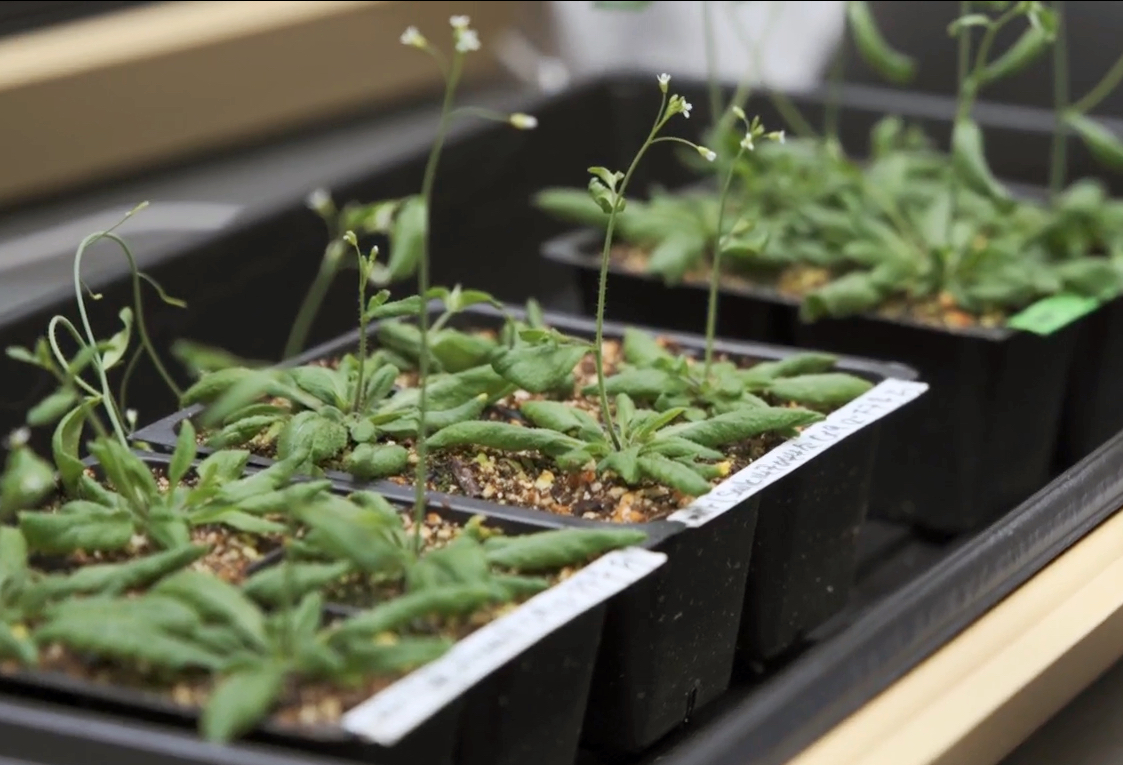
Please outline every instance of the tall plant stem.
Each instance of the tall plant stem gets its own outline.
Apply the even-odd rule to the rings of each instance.
[[[359,284],[358,288],[359,322],[359,343],[358,368],[355,395],[353,405],[353,411],[357,414],[362,412],[364,388],[364,376],[367,359],[367,332],[366,309],[366,290],[369,279],[368,269],[364,266],[362,254],[356,248],[359,259]]]
[[[725,210],[729,191],[735,173],[735,169],[743,154],[743,147],[738,152],[726,176],[719,198],[719,206],[717,224],[717,235],[712,259],[707,310],[706,332],[703,379],[709,381],[712,364],[714,340],[716,333],[716,323],[719,294],[722,242]]]
[[[722,105],[721,86],[718,76],[716,57],[716,40],[713,25],[712,2],[708,0],[703,0],[701,4],[704,30],[704,44],[706,63],[708,92],[711,124],[717,127],[723,113]]]
[[[283,352],[283,358],[287,359],[299,354],[305,344],[313,322],[339,269],[342,258],[343,250],[341,242],[333,238],[327,246],[317,274],[302,303],[293,324]]]
[[[1068,105],[1069,91],[1069,81],[1065,16],[1063,0],[1056,0],[1053,4],[1057,21],[1057,28],[1053,54],[1053,80],[1055,123],[1052,144],[1049,188],[1051,202],[1055,202],[1064,187],[1067,161],[1067,128],[1064,117]]]
[[[1121,56],[1096,86],[1077,102],[1072,105],[1071,110],[1082,114],[1086,114],[1093,109],[1117,87],[1123,78],[1123,56]]]
[[[417,459],[415,483],[414,522],[414,551],[419,554],[422,547],[421,529],[424,521],[427,483],[427,448],[426,439],[427,391],[429,364],[428,336],[429,332],[429,309],[425,298],[430,288],[429,280],[432,196],[440,155],[450,127],[454,96],[462,71],[463,53],[457,52],[453,57],[448,73],[438,130],[426,164],[422,185],[421,196],[425,209],[426,223],[421,254],[417,268],[418,290],[422,298],[418,316],[419,335],[421,351],[418,364],[419,380]]]
[[[598,395],[603,425],[608,432],[615,449],[620,450],[621,444],[612,419],[606,385],[603,356],[603,328],[608,276],[612,243],[618,211],[615,203],[609,215],[602,254],[602,258],[599,276],[594,356],[597,379]],[[655,139],[658,132],[666,120],[665,114],[668,95],[664,93],[658,116],[647,138],[633,159],[616,191],[616,199],[624,199],[627,187],[642,158]]]
[[[964,92],[970,64],[971,42],[971,28],[967,27],[959,30],[958,43],[957,82],[956,95],[957,99],[956,110],[956,120],[965,117],[963,105],[965,100]],[[950,243],[954,224],[956,218],[959,200],[959,182],[958,175],[953,172],[950,176],[950,209],[945,228],[945,241]],[[971,10],[971,0],[960,0],[960,17],[966,16]]]

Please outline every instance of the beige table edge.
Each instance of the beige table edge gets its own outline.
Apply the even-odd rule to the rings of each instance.
[[[1116,514],[931,657],[792,761],[788,765],[994,765],[1123,655],[1123,514]]]
[[[486,48],[469,59],[465,76],[469,79],[498,70],[486,49],[515,19],[517,2],[381,2],[374,0],[211,0],[170,2],[124,11],[0,40],[0,203],[46,193],[300,125],[439,85],[440,74],[431,58],[398,42],[404,27],[414,23],[442,49],[450,45],[448,19],[451,13],[470,14]]]

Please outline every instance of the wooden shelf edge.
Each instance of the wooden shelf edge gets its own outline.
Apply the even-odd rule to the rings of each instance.
[[[440,75],[430,57],[401,45],[398,38],[406,25],[417,25],[441,48],[449,47],[448,16],[469,14],[484,43],[485,51],[468,58],[465,77],[472,80],[498,71],[486,48],[515,23],[519,4],[475,1],[419,3],[370,0],[216,0],[212,2],[170,2],[110,14],[0,41],[0,158],[6,171],[0,177],[0,203],[37,195],[323,119],[439,86]]]
[[[1123,655],[1123,523],[1123,514],[1116,514],[919,666],[794,759],[788,765],[994,765]]]

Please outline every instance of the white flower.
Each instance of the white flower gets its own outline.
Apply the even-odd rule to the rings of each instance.
[[[780,130],[769,134],[769,138],[781,144],[785,144],[785,130]]]
[[[754,150],[754,146],[753,137],[751,133],[747,133],[740,143],[740,147],[745,150],[750,151]]]
[[[690,103],[683,99],[681,102],[681,111],[684,117],[688,119],[690,117],[690,113],[693,107]]]
[[[746,115],[743,109],[739,106],[734,105],[731,110],[736,117],[742,120],[747,120]]]
[[[511,125],[517,129],[522,130],[531,130],[536,128],[538,124],[537,118],[531,115],[520,113],[514,113],[509,116],[508,120]]]
[[[11,448],[24,445],[29,441],[31,433],[29,428],[25,427],[21,427],[11,433],[9,437],[9,444]]]
[[[311,192],[306,199],[306,205],[312,210],[321,214],[325,214],[331,210],[332,204],[332,200],[329,193],[325,190],[321,188]]]
[[[349,230],[344,233],[342,238],[344,242],[352,246],[357,246],[357,238],[354,232]]]
[[[461,53],[474,51],[478,51],[481,47],[477,31],[472,29],[464,28],[457,28],[455,35],[456,38],[455,45],[456,50]]]
[[[467,29],[470,23],[470,17],[466,15],[455,15],[450,17],[450,24],[454,29],[461,30]]]
[[[714,162],[717,156],[715,152],[703,146],[696,146],[698,153],[705,159],[710,162]]]
[[[402,34],[399,41],[404,45],[418,48],[422,48],[427,45],[427,41],[415,26],[409,26]]]
[[[665,93],[667,92],[669,84],[671,78],[669,74],[664,73],[657,76],[659,86],[662,92]]]

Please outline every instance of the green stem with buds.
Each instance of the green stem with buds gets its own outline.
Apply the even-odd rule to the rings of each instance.
[[[607,431],[616,450],[620,450],[621,442],[612,419],[606,385],[603,355],[603,328],[607,286],[611,249],[619,207],[613,203],[609,216],[603,250],[599,276],[594,356],[597,378],[598,396],[603,424]],[[658,116],[649,134],[629,166],[616,190],[616,199],[624,199],[627,187],[632,177],[647,149],[656,142],[656,136],[668,119],[666,113],[667,95],[664,91]]]
[[[426,222],[421,255],[417,268],[418,291],[422,298],[418,319],[420,346],[422,350],[418,362],[418,384],[419,390],[418,407],[419,425],[416,449],[418,457],[415,480],[414,523],[414,551],[420,555],[422,547],[422,528],[426,503],[427,472],[427,451],[425,425],[427,410],[427,391],[429,364],[428,342],[429,326],[429,308],[423,297],[429,293],[430,238],[433,189],[440,156],[447,136],[453,115],[452,103],[462,71],[463,53],[458,50],[454,55],[446,77],[446,84],[438,130],[426,164],[420,196],[425,206]]]
[[[703,380],[709,380],[712,363],[719,295],[720,273],[724,219],[727,200],[737,165],[744,153],[744,148],[740,147],[723,184],[719,198],[716,242],[712,259],[707,310]]]
[[[1054,58],[1053,75],[1055,123],[1052,145],[1049,189],[1051,202],[1055,203],[1064,186],[1067,160],[1067,126],[1064,119],[1069,95],[1069,82],[1065,17],[1063,0],[1055,0],[1053,5],[1057,21],[1057,29],[1054,47]]]

